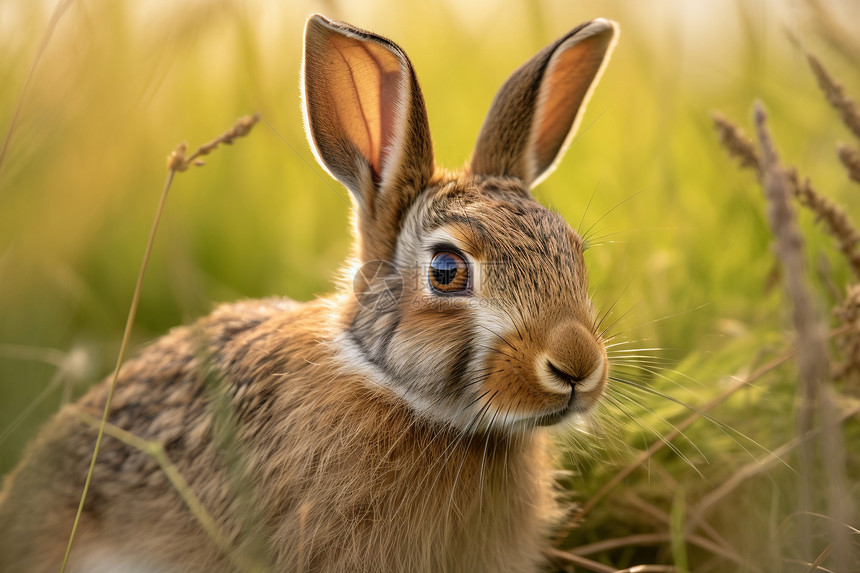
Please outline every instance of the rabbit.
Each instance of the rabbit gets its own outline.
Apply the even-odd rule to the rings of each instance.
[[[214,524],[223,544],[206,531],[154,457],[109,434],[104,438],[69,560],[69,571],[194,572],[229,571],[540,571],[547,539],[560,517],[549,428],[589,414],[607,384],[609,361],[589,295],[582,240],[560,215],[538,204],[529,191],[554,169],[568,146],[617,39],[617,24],[603,18],[584,23],[545,48],[511,74],[494,98],[469,163],[456,173],[435,166],[424,100],[410,60],[392,40],[314,14],[306,22],[301,84],[303,117],[310,144],[321,166],[348,189],[353,199],[354,252],[335,294],[303,303],[282,299],[250,300],[221,306],[194,324],[175,328],[123,365],[109,415],[110,424],[159,445]],[[59,572],[91,457],[96,431],[90,421],[101,414],[110,384],[107,380],[59,411],[29,446],[21,463],[6,477],[0,500],[0,572]]]

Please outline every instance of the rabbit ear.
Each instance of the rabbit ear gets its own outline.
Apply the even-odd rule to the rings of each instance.
[[[518,177],[531,189],[553,170],[570,143],[577,128],[587,101],[608,60],[617,36],[617,25],[610,20],[598,19],[581,25],[540,52],[515,71],[497,93],[478,138],[471,163],[471,172],[480,175],[502,175]]]
[[[356,201],[359,213],[359,232],[363,245],[372,242],[390,243],[399,227],[399,217],[433,175],[434,165],[429,127],[423,99],[414,71],[405,53],[394,43],[345,23],[335,22],[315,13],[307,20],[305,31],[305,51],[302,69],[303,107],[306,131],[319,162],[324,169],[350,189]]]

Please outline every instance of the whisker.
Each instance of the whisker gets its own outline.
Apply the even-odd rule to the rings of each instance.
[[[488,327],[482,324],[476,325],[483,328],[498,338],[515,352],[518,350],[507,340],[504,337]]]
[[[613,336],[617,336],[647,326],[651,325],[697,311],[709,306],[709,303],[704,303],[695,307],[687,309],[652,320],[632,326],[629,328],[615,333]]]
[[[449,512],[454,503],[454,495],[456,488],[458,482],[473,439],[475,435],[475,430],[481,422],[489,409],[493,399],[496,395],[498,391],[494,391],[492,395],[487,400],[467,427],[467,431],[470,437],[468,443],[465,445],[463,453],[451,490],[449,498]]]
[[[677,446],[667,439],[659,432],[649,425],[645,425],[638,420],[629,409],[625,406],[616,398],[607,394],[606,399],[632,422],[643,430],[654,435],[694,470],[701,478],[710,483],[707,478],[696,466]]]
[[[493,347],[486,346],[478,344],[472,345],[477,348],[482,348],[486,350],[500,354],[510,359],[522,364],[526,364],[523,360],[515,356],[513,356],[497,348]]]
[[[631,280],[624,288],[620,293],[618,293],[608,308],[600,313],[598,313],[602,315],[597,322],[593,325],[592,330],[596,332],[600,331],[602,324],[611,313],[622,297],[627,291],[632,283]]]
[[[631,395],[624,392],[619,388],[613,388],[613,391],[617,393],[619,396],[631,401],[641,407],[677,432],[682,437],[695,449],[698,454],[702,456],[706,463],[709,463],[707,457],[704,453],[685,433],[664,417],[658,414],[653,410],[641,404]]]
[[[661,379],[678,386],[683,389],[690,390],[682,384],[674,380],[662,373],[665,372],[676,374],[701,387],[704,385],[701,382],[692,377],[677,370],[657,365],[654,365],[630,363],[631,364],[622,364],[623,368],[633,369],[637,369],[652,375],[654,377]],[[702,397],[696,395],[697,399]]]
[[[590,226],[582,235],[583,241],[587,241],[590,231],[600,222],[617,209],[629,201],[648,190],[654,186],[649,186],[640,190],[624,199],[607,211]]]
[[[664,347],[638,347],[634,348],[622,348],[610,350],[607,351],[608,354],[625,354],[637,352],[658,352],[668,350]],[[628,342],[619,342],[607,346],[607,348],[612,348],[624,344],[628,344]],[[657,356],[659,355],[649,354],[645,356]]]
[[[630,349],[624,348],[635,344],[650,342],[648,339],[623,339],[616,342],[612,342],[611,344],[605,344],[606,349],[621,347],[613,351],[614,352],[652,351],[662,351],[667,350],[667,348],[661,347],[655,347],[651,348],[647,347],[638,347]],[[603,340],[609,342],[618,337],[618,334],[613,334]]]
[[[595,332],[600,331],[599,335],[602,340],[605,337],[606,333],[610,330],[622,320],[628,316],[639,303],[635,304],[629,308],[610,324],[601,331],[601,327],[604,321],[609,315],[615,305],[614,302],[612,306],[600,320],[594,329]]]
[[[770,455],[774,455],[773,452],[749,436],[730,426],[720,421],[703,411],[665,393],[655,389],[632,381],[610,376],[609,378],[613,381],[621,383],[631,387],[639,391],[661,397],[679,405],[700,416],[714,425],[730,438],[752,458],[757,459],[741,442],[732,435],[733,434],[746,440]],[[786,460],[777,457],[782,464],[789,469],[793,470]]]

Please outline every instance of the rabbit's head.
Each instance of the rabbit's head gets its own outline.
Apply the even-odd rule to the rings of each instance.
[[[552,171],[571,141],[588,98],[607,61],[617,34],[615,23],[601,19],[583,24],[544,49],[513,73],[498,92],[482,128],[469,166],[453,174],[436,169],[423,97],[409,59],[395,43],[370,33],[314,14],[306,24],[303,70],[303,105],[307,132],[320,164],[351,191],[355,206],[357,272],[352,295],[344,305],[344,353],[376,383],[395,392],[421,415],[468,432],[517,431],[556,423],[576,413],[586,412],[600,396],[608,376],[607,356],[588,295],[582,240],[560,215],[535,202],[529,190]]]

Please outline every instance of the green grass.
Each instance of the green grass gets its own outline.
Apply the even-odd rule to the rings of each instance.
[[[748,127],[753,99],[764,100],[782,156],[853,214],[860,213],[860,197],[835,160],[834,143],[850,136],[820,95],[801,55],[783,34],[782,23],[799,32],[855,97],[860,97],[856,65],[817,36],[815,28],[777,2],[753,10],[726,4],[707,17],[720,25],[695,27],[673,13],[692,9],[679,0],[650,15],[636,2],[497,2],[467,14],[450,3],[243,3],[212,0],[182,7],[143,8],[129,2],[75,2],[61,20],[23,98],[20,118],[0,176],[0,434],[50,382],[57,368],[29,357],[22,347],[81,352],[87,359],[66,378],[74,396],[110,370],[116,354],[146,236],[164,177],[164,156],[183,139],[195,147],[242,115],[259,110],[265,120],[247,139],[210,157],[207,166],[176,179],[144,287],[133,338],[137,346],[207,312],[215,302],[273,294],[304,300],[333,289],[333,276],[350,248],[347,192],[321,172],[304,141],[298,87],[303,18],[314,9],[390,36],[410,54],[425,93],[438,162],[454,168],[466,161],[494,91],[514,68],[549,41],[586,19],[603,15],[619,21],[622,33],[617,52],[592,100],[581,131],[560,168],[536,192],[538,198],[590,232],[594,246],[587,252],[593,296],[598,306],[624,317],[614,330],[672,360],[664,377],[644,381],[688,404],[701,406],[739,375],[785,351],[791,341],[789,308],[779,285],[767,288],[775,266],[762,194],[753,176],[739,171],[718,144],[709,115],[716,108]],[[633,473],[566,541],[573,546],[639,532],[676,530],[701,498],[738,469],[793,437],[795,371],[791,364],[779,367],[711,413],[746,439],[704,421],[695,423],[677,445],[695,468],[666,448]],[[570,481],[576,499],[585,500],[656,438],[639,423],[664,434],[690,411],[666,399],[637,394],[631,420],[609,405],[604,408],[607,438],[574,464],[581,472]],[[791,470],[779,466],[746,483],[713,512],[710,521],[746,559],[767,564],[769,537],[796,502]],[[5,132],[50,13],[50,6],[19,0],[0,5],[0,129]],[[684,558],[694,572],[727,566],[699,548],[680,546],[630,547],[593,556],[619,566]],[[62,400],[60,384],[0,445],[0,475],[14,466],[28,440]],[[850,277],[846,265],[807,212],[801,215],[812,270],[827,256],[829,281],[842,289]],[[658,506],[673,522],[665,523],[630,503],[630,495]],[[819,272],[811,276],[824,309],[834,302]],[[860,484],[856,451],[848,461],[854,499]],[[858,438],[856,419],[845,431],[849,451]],[[779,531],[790,541],[791,523]],[[732,520],[744,508],[743,524]]]

